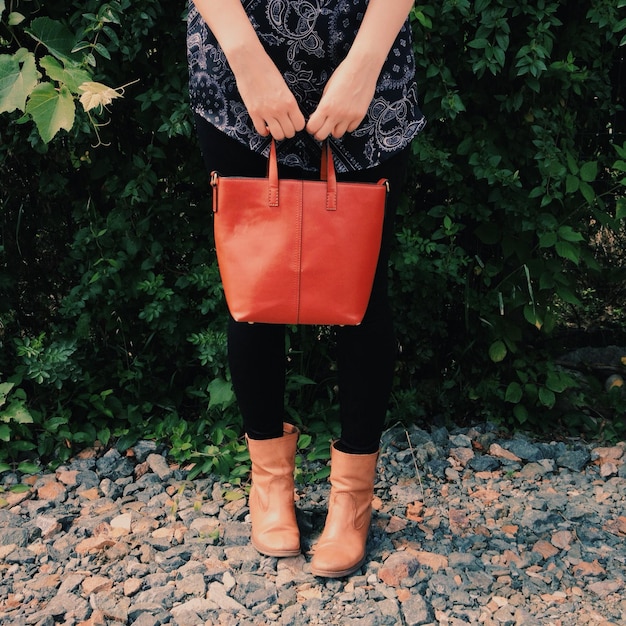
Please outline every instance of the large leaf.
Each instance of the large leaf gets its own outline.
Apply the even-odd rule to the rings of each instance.
[[[39,76],[36,66],[34,54],[22,48],[13,55],[0,55],[0,113],[17,110],[24,111],[26,100],[37,84]]]
[[[30,27],[26,32],[37,41],[46,47],[50,53],[58,59],[64,61],[72,61],[72,50],[76,43],[77,39],[66,26],[59,22],[46,17],[42,17],[33,20]]]
[[[45,70],[47,74],[52,80],[65,84],[72,93],[79,94],[79,86],[85,82],[90,81],[92,77],[87,71],[73,67],[63,67],[53,56],[44,56],[40,62],[40,66]]]
[[[10,405],[7,409],[3,411],[1,417],[0,416],[1,421],[6,423],[11,422],[22,424],[26,424],[33,423],[33,419],[30,413],[22,403],[18,402]]]
[[[75,105],[71,94],[67,87],[63,86],[58,90],[50,83],[41,83],[32,93],[26,106],[26,113],[31,115],[44,142],[49,143],[60,129],[71,130],[74,122],[75,112]]]

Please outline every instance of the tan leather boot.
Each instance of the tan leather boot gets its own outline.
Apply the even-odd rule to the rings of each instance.
[[[249,497],[249,504],[252,526],[251,543],[261,554],[278,557],[294,556],[300,554],[300,535],[296,520],[294,497],[294,476],[296,448],[299,432],[295,426],[284,423],[282,437],[265,440],[257,440],[246,438],[252,465],[252,485]]]
[[[336,449],[333,444],[331,451],[331,472],[330,476],[331,488],[328,512],[324,529],[319,541],[315,547],[311,566],[314,576],[338,578],[351,574],[363,564],[366,554],[365,548],[370,525],[374,485],[378,452],[371,454],[346,454]]]

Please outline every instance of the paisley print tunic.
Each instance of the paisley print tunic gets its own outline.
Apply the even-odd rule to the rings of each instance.
[[[283,75],[306,119],[315,110],[327,81],[334,70],[346,56],[357,33],[369,0],[241,0],[246,12],[265,49]],[[411,28],[408,19],[398,35],[379,77],[375,94],[366,116],[358,128],[339,139],[330,138],[337,171],[344,172],[373,167],[407,146],[426,123],[418,107],[414,57]],[[190,75],[189,90],[192,110],[226,134],[249,146],[251,150],[265,154],[269,151],[269,138],[261,136],[256,132],[238,92],[234,76],[220,47],[191,1],[188,16],[187,49]],[[301,132],[279,143],[278,156],[282,163],[312,171],[320,167],[320,144],[306,132]]]

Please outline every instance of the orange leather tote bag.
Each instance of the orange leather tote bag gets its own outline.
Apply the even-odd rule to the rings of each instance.
[[[326,141],[323,150],[320,180],[279,179],[275,143],[272,139],[267,178],[224,177],[212,172],[214,228],[216,252],[227,304],[234,319],[238,321],[293,324],[356,325],[362,321],[370,296],[381,243],[383,219],[388,185],[385,178],[376,183],[337,182],[331,150]]]

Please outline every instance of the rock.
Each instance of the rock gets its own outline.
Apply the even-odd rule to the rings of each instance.
[[[520,462],[522,459],[512,452],[504,448],[500,444],[492,443],[489,449],[489,455],[496,458],[514,462]]]
[[[161,482],[167,482],[173,475],[173,470],[169,466],[166,459],[161,455],[152,453],[148,455],[146,460],[152,472],[157,475]]]
[[[133,471],[133,466],[129,459],[121,456],[117,450],[114,448],[107,452],[100,458],[96,462],[96,468],[100,478],[108,478],[113,481],[115,481],[120,478],[132,475]]]
[[[469,467],[476,472],[491,472],[497,470],[500,466],[500,462],[495,458],[491,456],[487,455],[480,455],[478,456],[474,456],[468,463],[468,467]]]
[[[580,450],[571,450],[560,455],[556,460],[558,466],[560,467],[569,469],[575,472],[580,472],[591,459],[590,453],[588,451],[579,449]]]
[[[156,452],[157,446],[155,442],[146,440],[140,440],[134,445],[132,449],[136,459],[138,463],[142,463],[147,460],[147,457],[151,454]]]
[[[424,599],[418,595],[413,595],[401,604],[401,609],[404,620],[404,623],[408,626],[416,626],[428,624],[433,618],[430,608]]]
[[[415,556],[407,552],[396,552],[386,559],[378,574],[379,579],[386,584],[394,587],[398,587],[403,579],[413,576],[419,566],[419,562]]]
[[[522,460],[531,462],[538,461],[544,458],[542,450],[537,446],[523,439],[514,439],[506,443],[505,447],[517,457]]]
[[[0,529],[0,546],[8,546],[23,547],[27,545],[29,541],[29,532],[24,528],[9,527]]]
[[[91,596],[90,602],[94,609],[101,611],[106,618],[123,624],[127,624],[130,604],[130,599],[110,592],[105,592],[101,593],[97,593]]]

